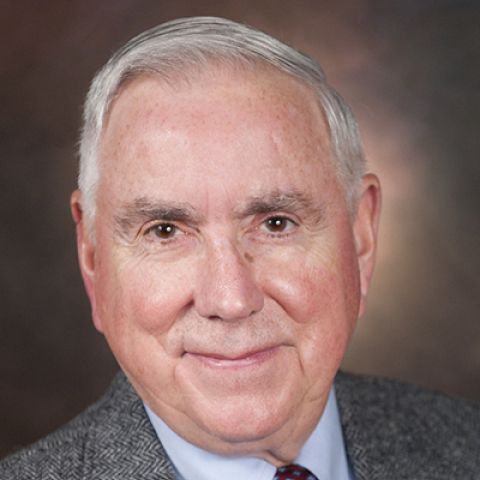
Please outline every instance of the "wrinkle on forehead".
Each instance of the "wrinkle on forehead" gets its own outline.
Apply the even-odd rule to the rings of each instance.
[[[155,193],[161,184],[169,198],[173,198],[185,186],[197,185],[193,192],[199,199],[203,191],[203,201],[218,206],[218,198],[236,205],[238,198],[232,193],[232,173],[238,178],[246,195],[267,195],[273,187],[282,192],[308,186],[316,190],[335,179],[335,172],[331,167],[327,132],[324,119],[313,94],[309,89],[285,74],[267,71],[245,72],[245,79],[232,78],[228,72],[222,71],[219,77],[200,79],[193,85],[174,89],[161,83],[157,77],[140,77],[127,86],[111,111],[110,122],[103,138],[102,151],[104,160],[109,159],[100,181],[114,185],[120,202],[143,196],[155,198]],[[311,173],[321,165],[321,175]],[[189,201],[193,198],[176,198],[180,201]],[[269,189],[262,188],[267,181]],[[132,193],[126,199],[126,192]]]
[[[263,99],[268,105],[278,107],[277,115],[288,119],[294,125],[299,122],[303,124],[310,123],[310,137],[323,153],[329,156],[331,150],[328,126],[324,112],[316,95],[312,88],[304,82],[272,67],[261,63],[232,65],[225,65],[219,62],[213,62],[206,68],[200,69],[191,67],[194,71],[194,75],[187,71],[181,71],[175,76],[166,79],[162,76],[151,73],[142,74],[127,81],[121,87],[115,97],[106,116],[103,131],[102,142],[107,133],[113,112],[123,103],[137,104],[137,114],[142,116],[144,121],[153,120],[159,129],[169,128],[169,114],[166,108],[163,117],[153,114],[155,104],[164,103],[172,96],[187,96],[196,90],[203,90],[205,100],[215,101],[221,93],[227,99],[234,96],[238,98],[243,92],[245,111],[259,109],[258,98]],[[149,84],[156,94],[151,96],[147,105],[141,101],[142,92],[137,87]],[[283,133],[279,131],[272,137],[275,142],[280,142]],[[189,113],[193,118],[199,110],[192,104]],[[158,97],[159,85],[165,96]]]
[[[115,216],[116,223],[120,229],[127,230],[139,223],[155,219],[160,219],[166,221],[178,221],[198,225],[208,222],[205,215],[188,202],[167,201],[145,197],[139,197],[128,203],[123,204]],[[281,211],[304,211],[316,216],[318,221],[324,214],[325,204],[296,189],[284,191],[276,189],[270,192],[249,196],[233,209],[233,218],[241,220],[246,217],[259,214],[264,214]]]

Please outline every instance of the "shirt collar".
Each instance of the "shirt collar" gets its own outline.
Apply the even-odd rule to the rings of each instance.
[[[189,443],[172,431],[146,404],[145,409],[157,435],[175,468],[180,480],[215,480],[219,478],[227,478],[231,480],[272,480],[276,470],[274,466],[263,460],[253,457],[228,457],[215,454],[199,448]],[[320,479],[351,480],[342,432],[339,413],[335,396],[334,387],[331,388],[324,412],[318,424],[302,448],[295,462],[309,469]]]

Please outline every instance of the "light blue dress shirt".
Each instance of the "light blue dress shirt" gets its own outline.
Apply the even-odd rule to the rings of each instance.
[[[157,416],[145,405],[146,411],[158,437],[176,470],[178,480],[272,480],[277,468],[264,460],[253,457],[237,457],[233,458],[219,455],[203,450],[187,442],[175,433]],[[302,448],[294,462],[307,468],[317,476],[319,480],[355,480],[350,468],[346,453],[334,388],[332,388],[323,414],[317,426]]]

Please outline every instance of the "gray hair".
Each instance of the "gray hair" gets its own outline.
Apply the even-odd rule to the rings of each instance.
[[[327,82],[322,67],[313,59],[272,37],[251,27],[220,18],[210,17],[193,17],[174,20],[145,31],[131,40],[116,52],[94,77],[85,101],[83,123],[80,141],[79,187],[83,197],[83,208],[86,222],[92,232],[96,203],[96,192],[100,175],[98,158],[98,148],[104,122],[114,99],[124,82],[143,74],[155,74],[168,81],[170,75],[180,73],[188,68],[203,68],[214,62],[235,65],[262,64],[273,67],[310,86],[317,97],[325,116],[330,135],[331,147],[339,180],[344,189],[348,206],[353,214],[356,205],[360,183],[365,167],[365,160],[356,121],[349,107],[341,97]]]

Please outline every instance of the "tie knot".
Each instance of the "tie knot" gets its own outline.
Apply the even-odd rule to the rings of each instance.
[[[316,476],[311,472],[307,469],[299,465],[293,464],[280,467],[277,470],[273,480],[318,480]]]

